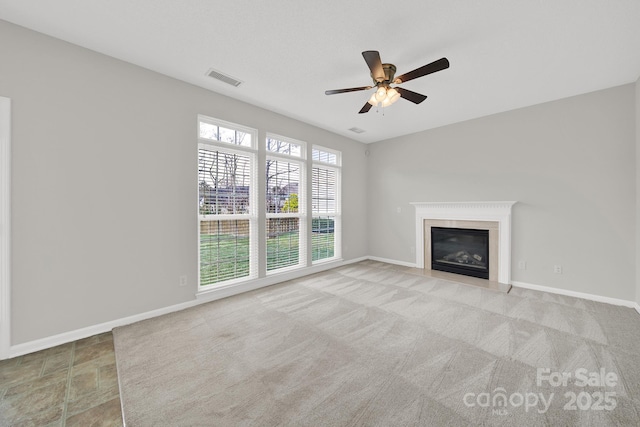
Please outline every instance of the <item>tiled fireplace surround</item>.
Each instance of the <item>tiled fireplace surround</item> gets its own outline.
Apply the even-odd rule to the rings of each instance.
[[[502,283],[507,285],[511,283],[511,209],[516,201],[479,201],[477,202],[412,202],[416,211],[416,267],[431,271],[431,227],[444,227],[477,229],[489,231],[489,281]]]

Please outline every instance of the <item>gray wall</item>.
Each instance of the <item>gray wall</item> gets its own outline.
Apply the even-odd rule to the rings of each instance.
[[[635,216],[636,214],[636,301],[640,306],[640,77],[635,84],[635,109],[636,131],[636,211]]]
[[[516,281],[628,300],[635,300],[636,227],[635,140],[635,84],[623,86],[507,112],[372,144],[369,148],[369,253],[374,256],[407,262],[415,262],[414,248],[415,240],[414,211],[409,202],[450,201],[517,200],[513,213],[513,242],[512,279]],[[553,273],[553,264],[562,265],[564,272],[560,275]],[[527,261],[527,270],[517,270],[518,260]]]
[[[367,255],[366,223],[361,220],[366,214],[366,158],[362,144],[282,116],[34,32],[0,21],[0,95],[12,98],[13,151],[12,164],[12,345],[18,344],[192,300],[196,290],[197,270],[197,161],[196,118],[198,113],[258,128],[261,136],[268,131],[343,151],[343,258],[349,260]],[[178,288],[178,277],[186,273],[190,286]]]
[[[348,260],[368,255],[414,263],[414,213],[410,201],[519,200],[514,209],[514,280],[618,298],[640,300],[640,276],[636,279],[636,202],[640,197],[640,184],[636,186],[636,145],[640,147],[639,115],[640,81],[629,85],[487,117],[365,146],[359,143],[282,116],[16,26],[0,20],[0,95],[12,98],[12,274],[12,344],[18,344],[192,300],[196,289],[196,114],[203,114],[267,131],[341,150],[343,154],[343,257]],[[188,288],[177,287],[178,277],[185,273],[190,280]],[[552,264],[563,264],[565,274],[553,275]],[[518,260],[527,260],[527,270],[515,270]]]

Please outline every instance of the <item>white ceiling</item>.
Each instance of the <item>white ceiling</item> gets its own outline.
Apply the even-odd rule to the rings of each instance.
[[[189,0],[0,0],[0,18],[102,53],[271,110],[363,142],[372,142],[530,105],[632,82],[640,76],[640,0],[403,0],[398,1],[362,0],[328,0],[318,1],[288,0]],[[446,56],[452,65],[449,69],[405,83],[401,87],[428,95],[428,99],[418,106],[403,99],[383,111],[358,114],[371,92],[358,92],[326,96],[324,90],[371,85],[370,73],[360,53],[365,50],[379,50],[383,62],[395,63],[399,75]],[[210,67],[244,81],[236,88],[205,76]],[[347,130],[353,126],[366,130],[359,135]]]

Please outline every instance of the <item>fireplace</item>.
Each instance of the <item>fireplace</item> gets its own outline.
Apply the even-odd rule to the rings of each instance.
[[[431,269],[486,279],[489,279],[489,229],[476,229],[431,227]]]
[[[514,201],[477,201],[473,202],[412,202],[416,210],[416,244],[415,248],[416,258],[415,267],[432,271],[431,228],[435,227],[465,229],[488,230],[489,234],[489,253],[488,257],[489,269],[488,283],[494,283],[509,285],[506,289],[510,288],[511,278],[511,211]]]

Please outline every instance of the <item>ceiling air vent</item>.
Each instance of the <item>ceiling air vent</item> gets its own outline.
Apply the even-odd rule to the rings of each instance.
[[[365,130],[355,127],[353,127],[349,129],[348,130],[358,134],[360,134],[364,132],[365,132]]]
[[[213,69],[209,69],[206,74],[207,76],[221,81],[236,87],[240,85],[243,82],[230,76],[224,74],[218,71]]]

